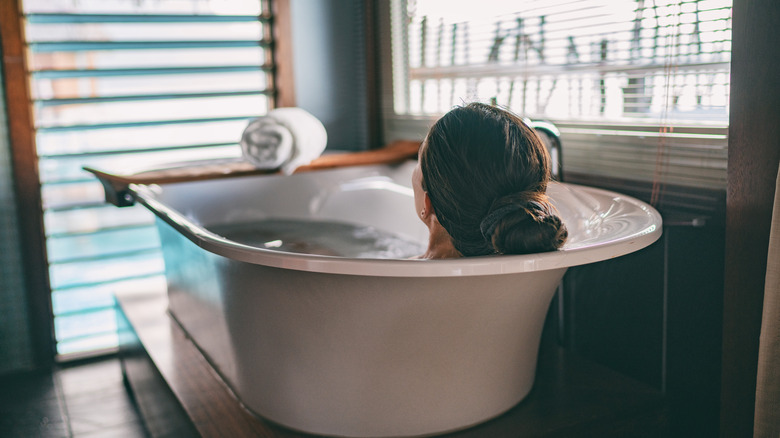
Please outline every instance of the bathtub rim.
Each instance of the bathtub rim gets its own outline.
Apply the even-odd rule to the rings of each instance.
[[[542,253],[518,255],[494,255],[442,260],[384,259],[363,259],[283,252],[250,246],[234,242],[217,235],[194,223],[177,211],[158,200],[152,187],[141,184],[130,184],[129,190],[133,197],[158,217],[200,247],[210,252],[239,261],[284,269],[348,275],[394,277],[435,277],[497,275],[565,268],[606,260],[628,254],[648,246],[660,238],[662,231],[662,219],[659,213],[647,204],[634,198],[616,192],[585,186],[561,183],[566,186],[599,194],[620,198],[622,202],[630,203],[650,216],[654,225],[622,238],[575,248]]]

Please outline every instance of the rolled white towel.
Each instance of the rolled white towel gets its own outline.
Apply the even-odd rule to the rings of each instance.
[[[290,174],[298,167],[320,156],[327,144],[327,133],[321,122],[315,117],[301,108],[278,108],[271,111],[265,116],[252,120],[244,131],[240,142],[244,158],[259,169],[275,169],[280,168],[285,174]]]

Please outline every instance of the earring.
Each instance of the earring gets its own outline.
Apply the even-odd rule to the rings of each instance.
[[[424,218],[426,213],[425,209],[423,209],[420,214],[421,218]]]

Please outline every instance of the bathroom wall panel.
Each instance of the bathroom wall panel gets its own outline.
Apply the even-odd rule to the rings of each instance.
[[[724,278],[723,274],[725,243],[723,228],[714,224],[701,227],[669,227],[665,229],[668,246],[668,279],[669,285],[668,302],[666,385],[672,414],[670,421],[679,436],[717,436],[720,404],[720,383]]]
[[[674,436],[718,436],[723,285],[724,239],[722,219],[669,213],[665,215],[664,234],[660,240],[646,249],[627,256],[595,264],[570,269],[564,280],[563,342],[573,351],[664,391],[668,399],[670,427]]]
[[[633,254],[602,262],[570,269],[564,281],[565,299],[568,313],[566,326],[568,331],[567,343],[575,351],[625,374],[661,389],[662,385],[663,313],[663,240],[659,240],[651,246]]]
[[[293,69],[296,105],[305,109],[321,120],[328,133],[328,149],[354,150],[366,149],[368,142],[368,107],[366,67],[365,21],[365,2],[358,0],[290,0],[291,35],[294,49],[293,58]]]

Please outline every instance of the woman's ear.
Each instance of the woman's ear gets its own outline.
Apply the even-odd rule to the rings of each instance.
[[[423,191],[423,204],[424,208],[423,210],[422,219],[427,222],[428,218],[431,216],[436,216],[432,206],[430,198],[428,195],[427,191]]]

